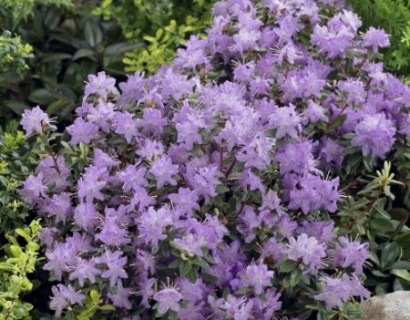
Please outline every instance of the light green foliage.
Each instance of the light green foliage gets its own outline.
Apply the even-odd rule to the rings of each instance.
[[[123,0],[116,4],[111,0],[104,0],[100,7],[94,10],[94,14],[101,15],[108,20],[114,20],[118,22],[122,29],[124,36],[131,41],[136,41],[140,39],[145,39],[145,46],[125,53],[123,61],[126,66],[125,70],[128,72],[133,72],[137,70],[145,70],[152,74],[162,65],[170,62],[174,56],[177,48],[183,44],[189,37],[190,34],[199,33],[205,29],[211,21],[210,16],[211,7],[214,1],[210,0],[185,0],[181,1],[173,0],[157,0],[153,1],[133,0]]]
[[[34,272],[38,258],[40,246],[38,242],[37,236],[41,229],[39,220],[33,220],[29,227],[15,229],[15,235],[5,234],[8,242],[2,249],[5,254],[4,258],[0,258],[0,320],[32,319],[29,314],[33,306],[30,304],[21,300],[21,295],[25,292],[33,290],[33,284],[28,277],[29,274]]]
[[[152,74],[163,65],[170,62],[175,56],[176,47],[183,44],[188,37],[189,34],[200,31],[198,25],[198,20],[192,17],[188,17],[186,23],[178,26],[176,20],[171,20],[169,25],[156,31],[155,36],[144,36],[143,38],[148,44],[146,47],[125,53],[123,61],[126,66],[125,70],[128,72],[134,72],[138,70],[145,70]]]
[[[0,0],[0,16],[2,19],[0,26],[4,28],[6,23],[8,24],[7,28],[15,28],[19,24],[21,20],[26,19],[33,11],[34,7],[36,4],[60,6],[69,7],[73,6],[72,0]]]
[[[4,31],[0,36],[0,80],[5,77],[10,77],[12,73],[20,75],[23,71],[28,69],[28,65],[27,65],[25,60],[32,57],[32,47],[28,44],[23,44],[21,40],[18,36],[13,37],[10,31]]]
[[[406,82],[410,81],[410,29],[410,1],[406,0],[348,0],[354,10],[361,18],[363,22],[363,31],[372,26],[382,28],[390,35],[391,46],[383,51],[384,55],[384,62],[387,69],[392,72],[405,77]]]

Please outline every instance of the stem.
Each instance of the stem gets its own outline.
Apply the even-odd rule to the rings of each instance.
[[[230,166],[225,174],[225,180],[226,180],[232,171],[236,163],[236,157],[234,157],[234,159]]]

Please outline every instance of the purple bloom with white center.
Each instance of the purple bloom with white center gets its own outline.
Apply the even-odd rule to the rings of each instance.
[[[38,106],[30,110],[25,110],[22,115],[22,119],[20,123],[25,131],[27,137],[33,134],[38,134],[42,133],[44,128],[48,127],[55,128],[54,126],[51,126],[49,116]]]
[[[177,312],[181,309],[181,307],[179,303],[182,299],[182,295],[174,288],[166,288],[157,292],[153,297],[154,300],[158,302],[158,311],[160,314],[164,314],[169,310],[171,310]]]
[[[351,145],[361,147],[364,156],[371,154],[375,157],[384,158],[387,152],[389,152],[395,140],[396,129],[391,120],[387,119],[384,114],[365,114],[362,121],[356,126],[355,130],[356,136],[351,140]]]
[[[97,135],[98,131],[98,126],[92,123],[84,121],[82,118],[77,118],[74,123],[66,128],[67,132],[71,135],[71,143],[74,147],[75,146],[81,142],[85,144],[89,144]]]
[[[127,143],[131,143],[132,138],[136,137],[138,133],[137,124],[135,120],[133,119],[133,115],[127,112],[123,112],[125,113],[116,113],[114,117],[112,126],[115,131],[115,133],[124,135],[125,141],[126,139]]]
[[[83,259],[79,257],[76,257],[76,260],[75,265],[70,267],[70,272],[69,279],[72,280],[77,279],[80,286],[83,287],[85,282],[85,280],[89,280],[91,284],[96,282],[96,277],[100,275],[101,274],[101,270],[99,270],[96,266],[95,261],[86,259]]]
[[[198,201],[198,196],[196,192],[188,188],[179,188],[177,193],[173,193],[168,196],[171,201],[173,206],[183,214],[190,215],[195,211],[200,209],[200,205],[196,202]]]
[[[89,232],[94,232],[94,229],[100,224],[101,216],[92,203],[86,202],[81,202],[74,210],[74,224]]]
[[[324,261],[322,260],[326,255],[326,245],[319,243],[317,239],[313,237],[309,237],[305,234],[302,234],[296,238],[290,238],[288,248],[286,252],[288,259],[295,261],[299,261],[303,262],[309,273],[313,274],[317,274],[319,268],[323,265]]]
[[[115,85],[116,79],[106,76],[105,72],[102,71],[97,74],[97,76],[93,75],[88,75],[88,81],[85,88],[85,97],[95,94],[104,100],[107,100],[108,94],[117,94],[119,93]]]
[[[135,165],[130,165],[126,167],[124,171],[119,172],[118,175],[120,179],[123,183],[123,187],[122,188],[124,192],[128,192],[132,190],[137,186],[141,187],[145,187],[149,185],[145,177],[147,170],[147,169],[143,167],[139,167],[138,170]]]
[[[163,187],[165,184],[176,185],[177,181],[173,178],[178,172],[178,165],[173,164],[171,159],[168,157],[162,156],[155,161],[149,171],[156,179],[158,189]]]
[[[357,241],[351,241],[343,236],[338,238],[335,249],[331,251],[330,255],[333,257],[333,265],[336,267],[340,267],[344,268],[353,267],[354,271],[357,275],[361,275],[363,272],[363,268],[364,264],[369,257],[368,250],[368,243],[361,243]]]
[[[370,298],[370,292],[365,289],[360,283],[356,275],[351,278],[345,273],[341,278],[323,277],[321,278],[324,283],[320,294],[313,296],[316,300],[325,302],[327,310],[330,310],[335,307],[342,307],[345,302],[352,296],[358,296],[366,298]]]
[[[274,111],[270,117],[269,122],[273,127],[277,130],[275,135],[276,139],[282,138],[287,135],[292,138],[296,139],[301,129],[301,124],[300,126],[301,119],[297,114],[295,110],[295,106],[291,104],[291,106],[278,108]]]
[[[254,290],[255,294],[259,295],[263,293],[264,289],[272,286],[271,282],[272,276],[273,278],[274,272],[272,271],[268,271],[267,265],[263,264],[250,264],[246,269],[242,277],[243,282],[244,286],[250,287]]]
[[[100,232],[95,235],[95,239],[100,241],[107,245],[112,246],[121,246],[130,243],[131,241],[127,236],[127,230],[117,225],[116,221],[116,217],[110,215],[106,216],[105,220],[102,226],[101,232]]]
[[[166,208],[161,208],[156,211],[153,207],[149,207],[148,210],[142,213],[140,218],[137,221],[137,225],[139,229],[139,235],[144,243],[157,247],[160,240],[164,240],[167,237],[164,231],[165,227],[170,226],[173,224],[172,216],[170,211]]]
[[[69,194],[67,193],[62,193],[60,194],[54,194],[51,199],[49,205],[48,203],[47,208],[48,216],[55,216],[55,219],[56,223],[61,222],[64,224],[66,223],[67,219],[71,216],[72,212],[71,199]]]
[[[20,192],[25,201],[31,204],[33,204],[37,203],[42,200],[40,199],[47,197],[46,193],[48,190],[47,186],[44,185],[43,180],[43,173],[40,172],[37,176],[31,175],[28,177],[24,183],[23,189]]]
[[[200,257],[204,255],[201,249],[201,243],[194,235],[190,234],[186,236],[185,236],[181,239],[175,239],[174,242],[177,247],[188,253],[188,255],[196,255]]]

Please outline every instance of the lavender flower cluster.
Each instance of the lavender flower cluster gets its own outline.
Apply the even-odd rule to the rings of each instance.
[[[119,84],[103,72],[89,76],[82,105],[76,110],[77,118],[67,129],[72,151],[62,155],[51,154],[42,160],[35,173],[26,180],[21,194],[48,222],[41,235],[47,259],[44,267],[59,284],[53,286],[50,306],[59,318],[67,309],[80,307],[92,288],[100,292],[105,303],[114,304],[118,319],[239,319],[306,318],[314,312],[325,312],[340,307],[355,297],[369,297],[370,293],[361,285],[364,263],[368,257],[367,244],[335,233],[334,222],[327,217],[338,210],[340,178],[337,174],[345,167],[347,152],[357,152],[370,161],[382,160],[391,150],[396,141],[410,135],[410,89],[392,75],[384,72],[382,63],[375,63],[379,49],[389,45],[389,37],[381,30],[372,28],[364,34],[357,31],[362,22],[338,0],[227,0],[216,3],[213,10],[214,19],[205,39],[193,36],[178,53],[173,65],[162,67],[152,78],[138,72]],[[24,114],[22,124],[28,134],[43,133],[50,120],[39,108]],[[71,156],[79,149],[87,155],[84,169]]]

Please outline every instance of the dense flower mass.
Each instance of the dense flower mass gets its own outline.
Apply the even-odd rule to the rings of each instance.
[[[335,234],[333,222],[327,218],[338,210],[341,179],[338,175],[349,155],[356,153],[371,163],[385,158],[395,143],[409,132],[402,127],[408,120],[410,89],[373,61],[374,54],[389,42],[384,31],[373,29],[364,34],[358,32],[361,23],[358,17],[335,1],[293,0],[227,0],[216,3],[213,10],[214,20],[205,40],[194,36],[180,49],[173,64],[164,67],[150,78],[137,73],[118,85],[103,72],[89,77],[83,103],[77,110],[77,119],[66,129],[72,140],[65,158],[52,154],[42,162],[37,172],[25,182],[22,194],[53,227],[44,229],[40,239],[47,248],[45,269],[60,283],[53,288],[51,307],[59,315],[76,304],[80,308],[89,287],[99,290],[104,302],[116,306],[115,317],[139,316],[143,319],[261,319],[284,318],[291,313],[304,319],[316,312],[323,312],[342,305],[354,297],[368,297],[369,293],[360,283],[367,255],[367,245]],[[22,121],[27,133],[41,132],[30,115]]]

